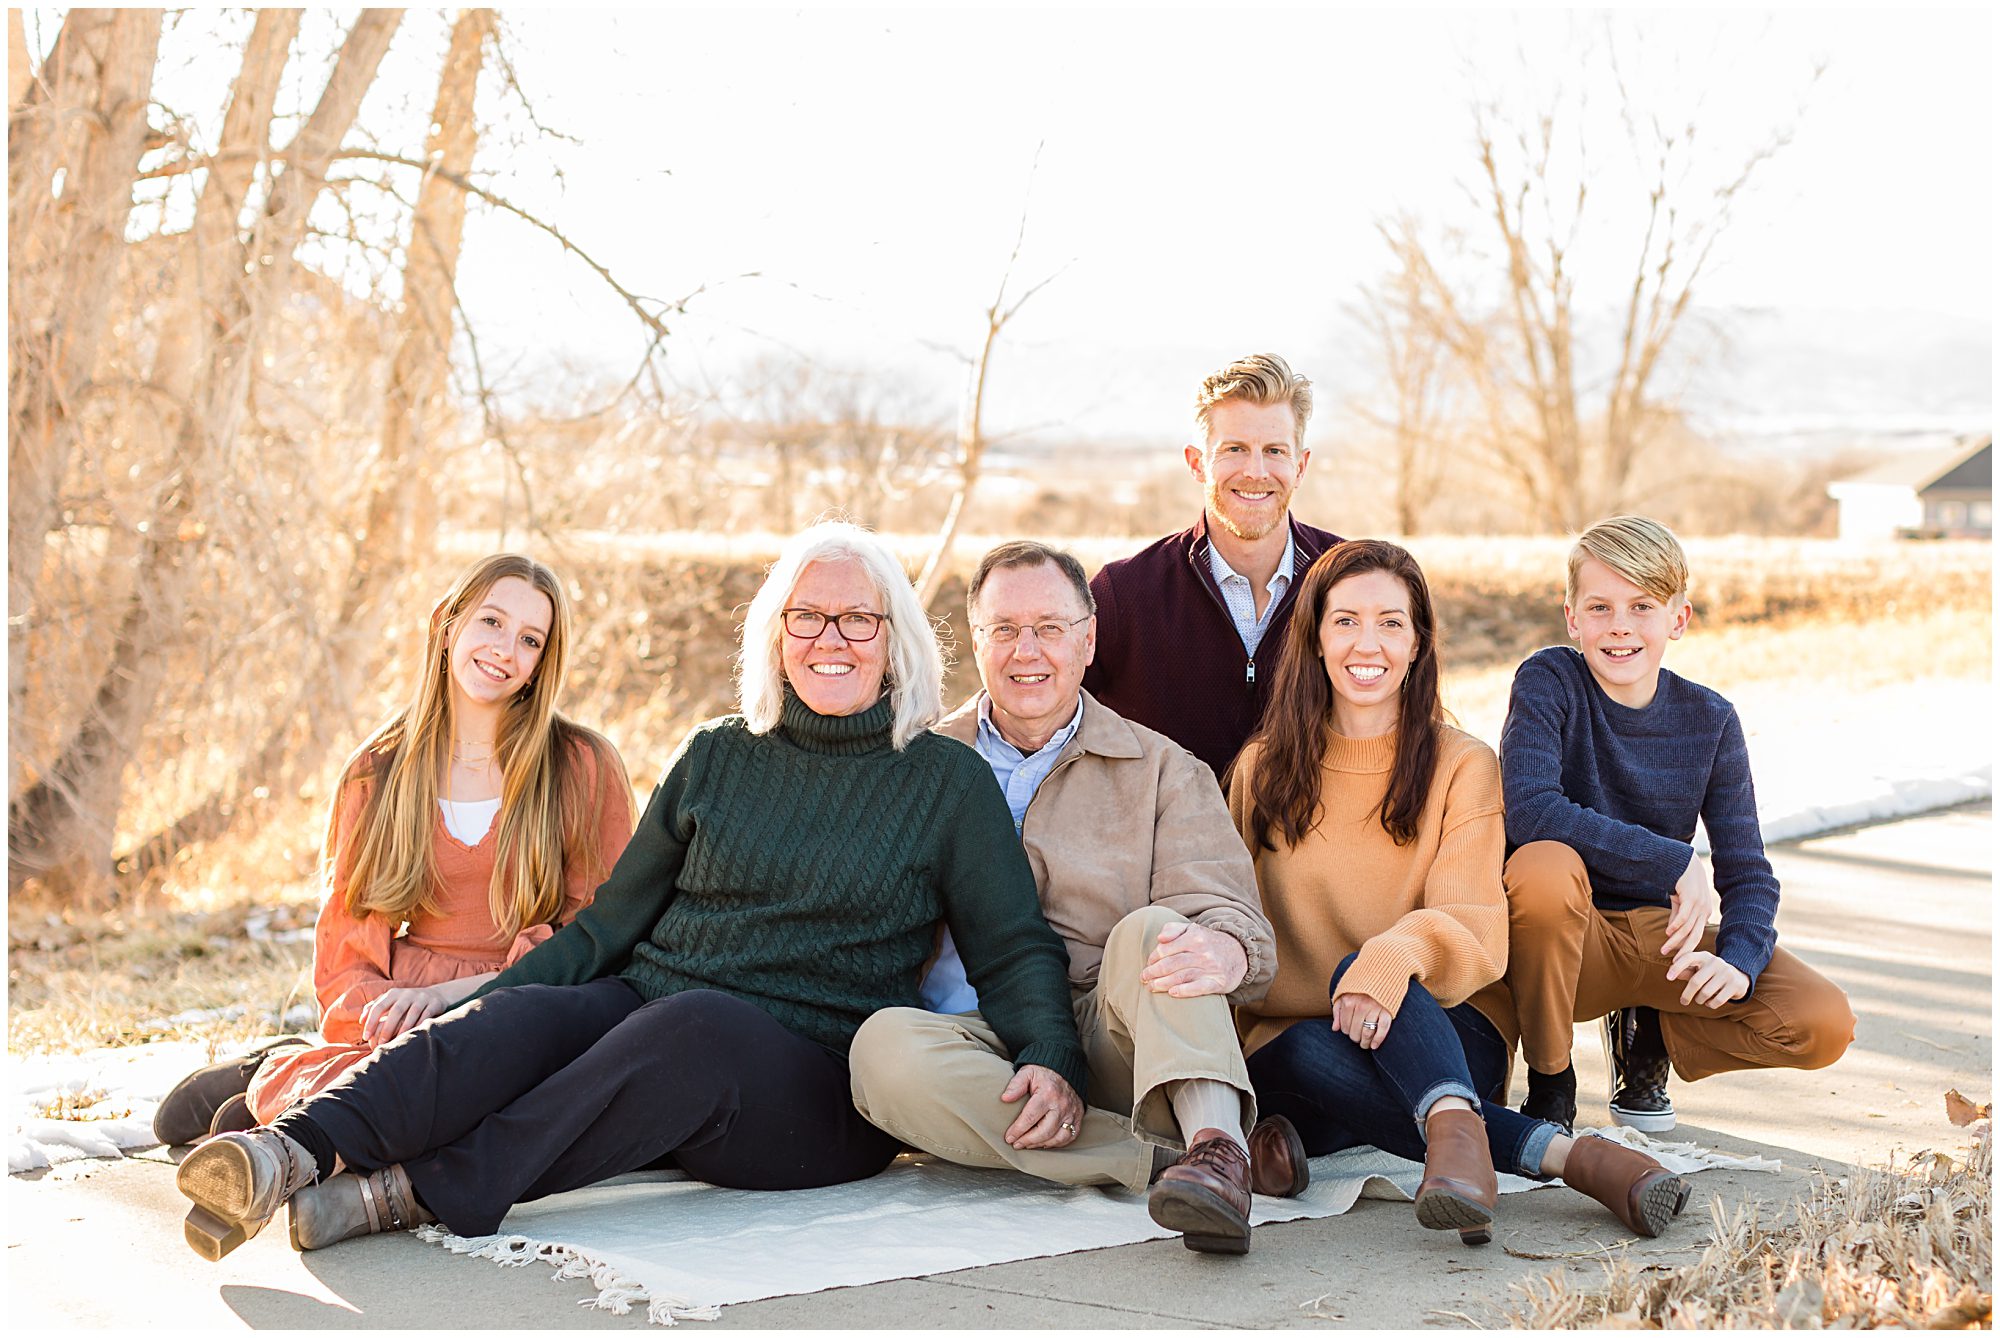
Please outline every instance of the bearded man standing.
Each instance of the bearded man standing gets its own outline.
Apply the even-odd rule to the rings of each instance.
[[[1082,683],[1086,690],[1121,716],[1169,736],[1222,776],[1260,720],[1292,607],[1293,581],[1341,537],[1291,518],[1290,500],[1310,461],[1303,437],[1312,408],[1311,383],[1275,354],[1256,354],[1236,360],[1204,379],[1196,398],[1195,417],[1200,443],[1183,448],[1188,469],[1204,487],[1205,511],[1195,526],[1104,566],[1090,583],[1097,606],[1097,654]]]

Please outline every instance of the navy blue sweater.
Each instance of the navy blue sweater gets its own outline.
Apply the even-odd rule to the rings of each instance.
[[[1559,841],[1577,851],[1590,875],[1595,904],[1604,911],[1668,905],[1674,885],[1689,863],[1697,817],[1708,830],[1721,915],[1716,952],[1755,982],[1775,950],[1779,886],[1764,852],[1744,735],[1733,705],[1714,691],[1662,669],[1653,702],[1639,710],[1612,701],[1593,679],[1579,651],[1552,646],[1534,654],[1517,669],[1500,746],[1509,850],[1539,840]]]

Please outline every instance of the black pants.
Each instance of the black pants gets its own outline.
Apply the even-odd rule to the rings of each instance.
[[[718,991],[696,990],[646,1002],[623,980],[603,979],[579,986],[526,986],[502,990],[402,1036],[276,1123],[302,1117],[323,1133],[349,1167],[362,1172],[403,1163],[421,1200],[453,1233],[494,1234],[510,1206],[646,1167],[675,1166],[711,1184],[753,1189],[807,1188],[859,1180],[882,1170],[900,1145],[862,1119],[853,1106],[846,1060],[786,1028],[754,1005]]]

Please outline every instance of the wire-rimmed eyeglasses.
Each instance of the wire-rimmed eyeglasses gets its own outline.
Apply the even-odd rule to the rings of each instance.
[[[1024,633],[1031,633],[1042,646],[1060,645],[1071,629],[1095,615],[1087,613],[1081,617],[1066,621],[1048,620],[1030,624],[1018,624],[1002,622],[974,626],[973,630],[991,643],[1004,645],[1016,643]]]
[[[878,634],[881,626],[887,619],[887,615],[855,610],[832,616],[817,610],[801,608],[786,608],[781,615],[785,631],[793,637],[810,640],[820,638],[830,621],[843,639],[851,644],[872,641]]]

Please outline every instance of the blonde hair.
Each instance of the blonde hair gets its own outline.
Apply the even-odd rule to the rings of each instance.
[[[1662,602],[1669,603],[1688,594],[1689,570],[1686,555],[1675,535],[1665,526],[1645,516],[1625,515],[1601,521],[1585,530],[1578,538],[1568,557],[1565,602],[1574,605],[1580,568],[1586,558],[1593,559]]]
[[[1235,360],[1204,379],[1195,399],[1195,419],[1205,443],[1210,426],[1210,413],[1215,405],[1233,399],[1259,405],[1289,404],[1295,419],[1294,447],[1302,447],[1307,423],[1314,407],[1310,380],[1294,373],[1284,359],[1274,354],[1254,354]]]
[[[813,525],[787,541],[751,603],[744,623],[739,660],[738,691],[740,708],[753,734],[767,734],[781,722],[785,688],[780,647],[782,611],[805,568],[815,562],[847,559],[859,564],[874,586],[886,612],[889,653],[885,685],[893,706],[892,746],[899,751],[942,716],[943,655],[932,622],[917,601],[909,579],[898,560],[874,533],[850,523],[830,521]]]
[[[551,922],[563,905],[566,869],[572,860],[585,860],[594,877],[604,875],[595,834],[602,797],[629,783],[618,755],[604,738],[566,719],[554,709],[564,682],[571,634],[571,608],[560,581],[546,565],[525,556],[502,553],[483,558],[465,569],[431,611],[422,671],[409,704],[375,731],[348,762],[333,800],[336,816],[348,785],[365,782],[372,790],[350,840],[354,852],[347,893],[348,908],[356,917],[375,914],[399,923],[418,910],[433,911],[439,879],[435,849],[439,792],[452,744],[449,650],[462,619],[479,607],[496,581],[521,578],[550,600],[552,615],[546,643],[528,682],[506,703],[494,746],[503,781],[488,909],[503,941],[533,925]],[[330,820],[325,857],[328,870],[339,867],[347,852],[335,850],[336,818]],[[582,761],[586,750],[595,758],[594,787]]]

